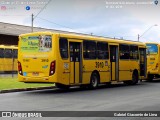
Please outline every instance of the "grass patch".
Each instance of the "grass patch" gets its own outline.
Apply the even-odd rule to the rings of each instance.
[[[35,83],[31,84],[33,83],[28,83],[18,82],[18,78],[16,77],[11,78],[13,77],[0,77],[0,90],[7,90],[11,89],[24,88],[30,88],[41,87],[54,86],[54,84],[48,83],[49,84],[45,83],[46,84],[42,83],[44,84],[39,83]]]

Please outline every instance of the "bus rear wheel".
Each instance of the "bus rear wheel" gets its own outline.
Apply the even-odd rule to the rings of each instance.
[[[136,71],[132,73],[132,80],[130,81],[125,81],[123,82],[129,85],[134,85],[138,83],[138,73]]]
[[[147,80],[148,81],[153,81],[154,75],[149,74]]]
[[[137,72],[133,72],[132,77],[132,85],[139,83],[138,82],[138,73]]]
[[[55,86],[60,89],[67,90],[71,87],[70,86],[61,84],[59,83],[55,83]]]
[[[90,80],[89,88],[94,89],[98,87],[99,82],[99,78],[97,74],[96,73],[92,73]]]

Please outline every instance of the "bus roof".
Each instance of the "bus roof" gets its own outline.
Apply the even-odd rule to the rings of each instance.
[[[78,34],[64,33],[60,33],[47,31],[45,32],[36,32],[24,34],[21,34],[20,37],[25,36],[33,35],[36,34],[34,35],[38,34],[43,35],[41,34],[47,35],[45,34],[54,35],[52,34],[59,35],[61,37],[66,37],[72,39],[77,39],[81,40],[79,39],[86,40],[95,40],[102,41],[106,41],[106,40],[112,43],[120,43],[133,44],[145,46],[145,43],[137,41],[128,40],[122,39],[114,38],[99,36],[83,34]]]
[[[155,44],[160,45],[160,43],[154,42],[146,42],[146,44]]]
[[[18,47],[13,45],[0,45],[0,48],[4,48],[7,49],[5,48],[10,49],[18,49]]]

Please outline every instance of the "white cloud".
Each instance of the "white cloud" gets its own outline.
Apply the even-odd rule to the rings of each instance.
[[[156,40],[158,43],[160,36],[159,32],[160,30],[160,15],[159,17],[160,4],[156,6],[157,5],[123,5],[123,7],[118,9],[114,8],[106,8],[106,1],[128,1],[128,0],[54,0],[42,11],[34,21],[34,26],[50,28],[63,30],[87,33],[92,33],[95,35],[114,37],[122,37],[126,39],[137,40],[138,34],[142,34],[151,26],[155,24],[159,25],[158,27],[154,27],[148,31],[143,36],[140,40],[144,41],[149,40],[147,41]],[[15,5],[16,9],[11,11],[1,12],[0,15],[2,15],[0,19],[1,22],[5,22],[21,24],[27,25],[31,25],[31,16],[32,12],[35,16],[41,9],[33,9],[29,11],[25,11],[25,5],[22,6],[16,6]],[[131,0],[129,1],[135,2],[149,1],[152,2],[152,0]],[[49,21],[40,20],[38,17],[48,20]],[[9,16],[3,16],[7,14]],[[16,16],[20,14],[22,16]],[[40,0],[43,1],[45,0]]]

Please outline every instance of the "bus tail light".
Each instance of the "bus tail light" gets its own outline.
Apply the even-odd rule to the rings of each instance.
[[[54,62],[51,62],[50,67],[50,71],[49,75],[51,76],[52,75],[55,73],[56,61],[52,61]]]
[[[18,71],[20,75],[24,74],[22,72],[22,67],[20,62],[18,62]]]

